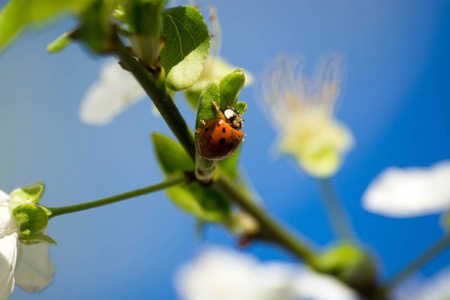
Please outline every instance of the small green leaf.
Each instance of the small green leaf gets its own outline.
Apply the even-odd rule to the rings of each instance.
[[[47,21],[63,13],[75,13],[79,12],[93,0],[66,0],[62,1],[50,0],[11,0],[5,5],[0,13],[0,50],[2,50],[18,36],[22,29],[29,25],[33,25],[38,22]]]
[[[203,63],[207,56],[210,46],[210,38],[208,29],[202,16],[196,8],[189,6],[182,6],[168,9],[164,12],[163,25],[163,34],[166,38],[165,45],[161,53],[161,60],[166,73],[166,83],[169,88],[176,91],[183,90],[194,84],[201,74],[203,67]]]
[[[235,106],[238,96],[240,92],[244,86],[245,82],[245,77],[243,69],[238,69],[223,78],[220,82],[220,108],[222,112],[229,106]]]
[[[49,244],[52,245],[57,245],[56,241],[47,235],[41,234],[39,235],[35,235],[28,237],[22,237],[20,240],[22,243],[30,245],[30,244],[43,243]]]
[[[42,196],[45,190],[45,186],[43,182],[38,181],[30,185],[14,190],[10,195],[10,207],[14,208],[18,205],[22,204],[33,203],[37,203]]]
[[[194,165],[191,159],[183,148],[176,142],[172,139],[164,135],[157,133],[152,133],[151,137],[153,142],[156,157],[164,173],[168,175],[172,175],[181,172],[194,170]]]
[[[72,39],[70,36],[71,33],[69,32],[65,32],[67,33],[64,33],[55,40],[48,45],[47,47],[47,51],[51,53],[55,53],[60,51],[62,50],[69,45],[72,40]]]
[[[238,111],[241,116],[246,112],[247,108],[247,103],[245,102],[239,102],[235,104],[235,107]]]
[[[213,189],[201,186],[196,182],[186,186],[179,186],[167,189],[167,194],[179,208],[189,213],[202,220],[214,222],[221,222],[227,220],[230,215],[230,203],[217,192]]]
[[[23,204],[19,205],[12,210],[12,214],[18,223],[20,228],[21,236],[31,236],[39,233],[43,231],[47,227],[48,223],[48,216],[46,212],[43,208],[38,205],[29,203],[31,204]]]
[[[217,80],[211,81],[202,92],[198,106],[196,124],[196,128],[202,128],[203,126],[200,120],[207,122],[212,119],[220,117],[216,109],[212,103],[213,100],[222,112],[226,110],[230,106],[246,107],[246,104],[240,104],[236,103],[238,96],[244,85],[245,81],[244,73],[242,69],[238,69],[224,77],[221,81]]]
[[[202,220],[213,221],[225,221],[230,215],[230,206],[229,202],[213,189],[201,186],[196,182],[186,185],[182,185],[170,188],[166,190],[169,197],[179,208],[193,215]],[[175,141],[161,134],[153,133],[152,138],[157,159],[162,169],[166,176],[172,176],[187,171],[194,171],[194,165],[191,159],[186,153],[184,149]]]

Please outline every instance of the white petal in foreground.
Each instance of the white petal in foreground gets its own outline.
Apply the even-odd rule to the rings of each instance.
[[[294,284],[296,291],[296,295],[301,299],[328,300],[355,300],[359,298],[354,291],[347,287],[331,276],[317,273],[311,270],[306,269],[298,275]]]
[[[18,235],[16,231],[16,227],[9,211],[9,195],[0,190],[0,300],[7,299],[14,289],[14,271],[17,259],[17,251]]]
[[[105,125],[109,123],[120,113],[132,104],[141,99],[145,96],[145,92],[133,76],[119,65],[117,61],[110,60],[102,67],[100,79],[89,88],[82,101],[79,112],[80,119],[85,123],[92,125]]]
[[[210,249],[191,262],[183,266],[179,271],[176,278],[177,289],[182,299],[189,300],[286,300],[301,299],[324,300],[349,300],[356,299],[353,292],[332,278],[318,274],[292,264],[269,262],[271,263],[262,263],[251,257],[236,252],[218,249]]]
[[[18,237],[16,233],[0,238],[0,300],[6,299],[10,296],[14,289],[14,271],[16,263],[17,253],[17,243]]]
[[[450,268],[447,267],[439,272],[435,275],[425,281],[423,278],[418,277],[411,279],[403,284],[397,290],[395,300],[446,300],[450,299]]]
[[[54,272],[54,268],[53,264],[50,260],[48,248],[48,245],[43,243],[28,245],[20,244],[20,254],[15,272],[16,285],[28,292],[33,292],[40,291],[50,284],[52,280]]]
[[[383,171],[369,186],[363,196],[363,207],[369,211],[391,217],[410,217],[442,212],[446,211],[450,209],[450,161],[443,161],[433,165],[428,168],[420,168],[414,167],[401,169],[396,167],[391,167]]]

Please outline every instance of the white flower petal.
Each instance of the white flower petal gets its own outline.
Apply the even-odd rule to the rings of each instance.
[[[450,268],[448,267],[443,269],[433,276],[425,281],[421,275],[416,276],[401,285],[396,291],[395,299],[400,300],[446,300],[450,299]]]
[[[8,299],[14,288],[14,270],[16,265],[17,255],[17,242],[18,236],[15,232],[11,234],[0,238],[0,300]]]
[[[133,103],[143,98],[145,93],[134,77],[120,66],[117,61],[110,60],[104,65],[101,72],[100,80],[90,87],[83,99],[80,107],[79,114],[80,119],[84,122],[91,125],[105,125],[112,121],[116,115],[120,113]]]
[[[191,300],[272,300],[293,299],[291,283],[293,276],[293,271],[292,267],[277,263],[261,264],[256,260],[248,256],[234,252],[217,249],[211,249],[206,251],[192,262],[182,267],[178,273],[176,282],[178,291],[182,299]]]
[[[16,285],[28,292],[33,292],[40,291],[50,284],[52,280],[54,272],[54,268],[53,264],[50,260],[48,249],[48,245],[43,243],[38,243],[30,245],[20,244],[20,255],[15,272]]]
[[[328,300],[355,300],[359,298],[354,291],[347,287],[336,279],[328,275],[320,274],[308,269],[306,269],[298,275],[295,281],[295,288],[297,296],[301,299]]]
[[[380,214],[393,217],[409,217],[442,212],[450,208],[450,161],[442,161],[428,168],[406,168],[402,169],[394,167],[389,168],[383,171],[369,186],[363,196],[363,206],[366,210]]]

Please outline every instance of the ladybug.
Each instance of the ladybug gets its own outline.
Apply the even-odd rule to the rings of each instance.
[[[220,117],[213,119],[206,123],[202,120],[199,121],[205,126],[201,129],[196,129],[195,132],[199,134],[197,140],[197,148],[201,156],[206,159],[216,161],[225,159],[232,155],[244,139],[244,132],[239,130],[243,129],[243,120],[235,107],[228,107],[223,114],[213,100],[212,103],[216,109]]]

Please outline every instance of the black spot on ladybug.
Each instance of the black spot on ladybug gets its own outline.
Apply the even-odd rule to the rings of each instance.
[[[223,133],[226,133],[226,129],[225,126],[222,130]]]
[[[233,148],[234,144],[233,146],[233,143],[229,143],[228,146],[229,149]]]
[[[204,131],[208,131],[210,128],[209,127],[205,127],[204,130]]]
[[[222,145],[224,144],[226,140],[224,139],[226,138],[222,138],[219,140],[219,144]]]

